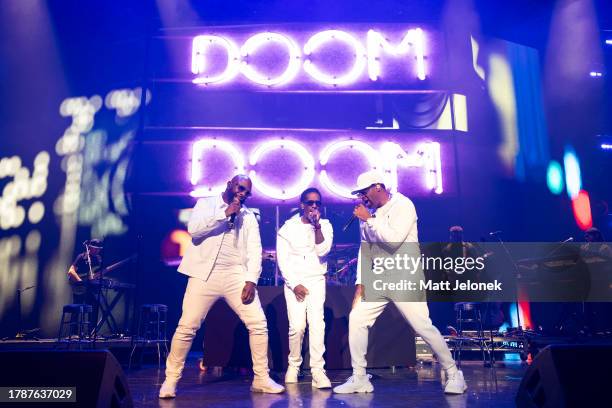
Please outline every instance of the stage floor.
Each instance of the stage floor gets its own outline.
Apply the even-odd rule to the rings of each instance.
[[[158,389],[165,375],[156,366],[148,366],[126,372],[135,407],[255,407],[259,408],[302,407],[433,407],[441,408],[480,407],[515,407],[514,398],[527,365],[520,362],[499,362],[495,369],[483,367],[482,362],[465,361],[462,368],[469,388],[466,394],[457,396],[446,396],[443,391],[439,365],[420,365],[415,369],[397,369],[394,374],[390,369],[379,369],[367,370],[373,376],[374,394],[335,395],[329,390],[312,389],[308,374],[297,384],[289,384],[286,393],[278,395],[254,394],[249,391],[251,376],[233,374],[215,375],[211,373],[202,374],[197,365],[197,354],[191,353],[182,380],[179,384],[177,398],[173,400],[158,400]],[[335,387],[351,374],[348,370],[330,370],[328,373]]]

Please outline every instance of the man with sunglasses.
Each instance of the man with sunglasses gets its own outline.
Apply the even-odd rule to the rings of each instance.
[[[220,298],[224,298],[227,303],[237,314],[248,329],[254,376],[251,392],[280,393],[285,389],[270,378],[268,366],[268,332],[266,318],[256,291],[256,286],[261,272],[262,250],[258,223],[253,213],[243,205],[251,194],[252,182],[246,175],[238,175],[228,181],[225,191],[219,196],[199,199],[189,219],[188,228],[192,241],[186,250],[178,271],[190,277],[183,300],[182,315],[172,341],[166,364],[166,378],[159,392],[159,398],[175,398],[176,386],[181,376],[187,356],[196,333],[214,303]]]
[[[349,342],[353,374],[345,383],[334,388],[335,393],[349,393],[372,392],[374,388],[366,372],[366,354],[368,346],[368,332],[391,299],[382,297],[376,301],[363,301],[365,287],[361,283],[361,260],[362,250],[365,246],[369,248],[384,247],[391,258],[394,254],[388,249],[396,247],[395,252],[405,243],[418,243],[417,216],[415,208],[411,200],[399,192],[391,194],[385,188],[383,175],[376,171],[370,171],[359,175],[356,189],[351,193],[358,196],[362,202],[354,208],[354,216],[360,220],[361,248],[359,255],[355,295],[349,319]],[[444,391],[449,394],[463,394],[467,388],[462,372],[458,370],[447,346],[438,329],[434,327],[429,317],[429,311],[426,301],[417,302],[394,302],[397,308],[419,336],[430,346],[446,374],[447,379]]]
[[[308,188],[300,196],[300,212],[285,222],[277,233],[277,260],[285,282],[284,290],[289,322],[289,348],[288,367],[285,378],[285,383],[296,383],[302,360],[302,342],[307,322],[309,327],[309,343],[310,365],[312,377],[312,386],[316,388],[331,388],[331,383],[325,372],[323,355],[325,351],[324,338],[325,331],[324,314],[324,306],[326,291],[327,256],[330,251],[333,239],[333,229],[328,220],[321,218],[321,193],[315,188]]]

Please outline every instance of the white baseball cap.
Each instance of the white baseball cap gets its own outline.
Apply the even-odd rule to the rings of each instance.
[[[376,170],[372,170],[363,173],[358,176],[357,181],[356,189],[350,193],[354,195],[363,190],[375,184],[385,184],[384,176]]]

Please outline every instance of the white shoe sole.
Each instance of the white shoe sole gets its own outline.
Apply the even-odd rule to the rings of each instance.
[[[444,392],[445,394],[454,395],[459,395],[464,394],[468,387],[465,385],[463,389],[463,391],[449,391],[445,390]]]
[[[329,381],[321,383],[313,380],[312,383],[312,388],[317,388],[321,390],[328,389],[326,388],[331,388],[331,382]]]
[[[278,389],[274,389],[260,388],[252,386],[250,388],[251,392],[260,393],[275,394],[279,394],[284,392],[285,390],[284,388]]]
[[[169,387],[165,389],[162,387],[160,388],[159,393],[158,395],[160,399],[168,399],[175,398],[176,396],[176,384],[173,389],[169,390],[168,389]]]
[[[348,391],[337,391],[335,388],[333,391],[338,394],[344,394],[363,393],[372,393],[374,390],[373,384],[368,387],[362,388],[360,389],[347,392]]]
[[[332,388],[331,383],[325,384],[321,384],[316,382],[312,382],[312,386],[313,388],[322,389],[328,389]]]

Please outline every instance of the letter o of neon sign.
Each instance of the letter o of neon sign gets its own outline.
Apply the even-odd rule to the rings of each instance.
[[[252,54],[265,43],[274,41],[282,44],[287,48],[289,55],[289,59],[288,66],[282,74],[274,78],[271,78],[259,73],[249,64],[243,60],[241,70],[242,74],[255,83],[269,86],[282,84],[288,82],[296,76],[300,68],[300,61],[301,53],[299,47],[287,37],[277,33],[259,33],[249,38],[244,44],[241,49],[241,54],[244,59]]]
[[[254,169],[250,171],[249,175],[254,185],[260,192],[268,197],[283,200],[293,198],[299,196],[304,189],[308,188],[314,177],[315,173],[314,167],[315,163],[313,158],[303,145],[295,141],[279,139],[266,142],[256,148],[250,155],[249,162],[251,166],[256,165],[260,158],[269,152],[277,148],[287,149],[298,155],[302,161],[304,170],[300,179],[296,184],[288,188],[282,189],[276,188],[264,182]]]

